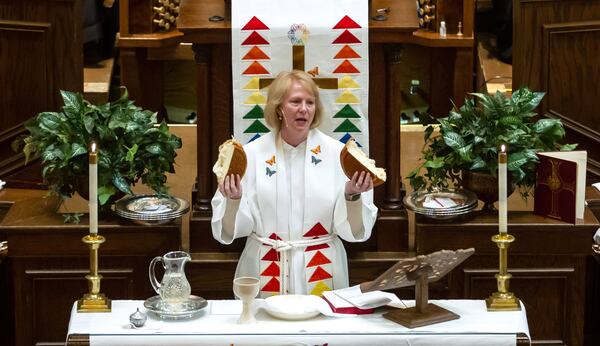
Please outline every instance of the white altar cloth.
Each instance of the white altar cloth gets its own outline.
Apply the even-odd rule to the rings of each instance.
[[[325,345],[331,346],[342,345],[447,345],[451,346],[480,345],[516,345],[516,333],[525,333],[529,338],[529,333],[525,310],[513,312],[487,312],[485,302],[481,300],[449,300],[429,301],[460,315],[460,319],[412,329],[406,328],[382,317],[380,313],[340,318],[322,316],[303,321],[284,321],[275,319],[262,310],[256,314],[257,323],[242,325],[236,323],[241,311],[241,301],[222,300],[211,301],[199,316],[193,319],[184,321],[162,321],[149,313],[147,323],[141,328],[133,330],[129,324],[129,316],[138,308],[144,312],[143,301],[112,301],[112,313],[78,313],[74,304],[69,325],[68,335],[80,334],[89,335],[90,346],[173,345]],[[406,301],[407,306],[414,306],[414,302]]]

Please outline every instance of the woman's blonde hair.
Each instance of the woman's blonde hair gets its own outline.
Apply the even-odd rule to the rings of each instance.
[[[276,78],[269,87],[267,102],[264,111],[264,115],[267,125],[278,132],[281,127],[281,121],[280,119],[283,115],[280,107],[284,98],[290,90],[293,83],[297,82],[303,86],[315,99],[315,113],[313,121],[309,128],[315,128],[319,126],[322,120],[323,114],[323,107],[320,99],[318,87],[309,74],[303,71],[298,70],[294,70],[289,72],[282,72],[278,74]]]

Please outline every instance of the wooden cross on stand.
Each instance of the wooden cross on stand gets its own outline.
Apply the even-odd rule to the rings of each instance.
[[[293,58],[292,63],[292,69],[297,70],[305,71],[305,45],[292,45],[292,54]],[[318,78],[314,77],[318,72],[318,70],[313,72],[312,70],[307,72],[313,75],[313,79],[319,88],[324,89],[338,89],[338,78]],[[269,86],[273,82],[274,78],[259,78],[259,88],[262,89]]]

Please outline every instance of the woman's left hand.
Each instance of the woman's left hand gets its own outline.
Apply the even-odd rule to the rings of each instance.
[[[364,171],[360,172],[355,172],[351,180],[346,182],[345,189],[345,194],[349,196],[354,195],[368,191],[373,189],[373,181],[370,174]]]

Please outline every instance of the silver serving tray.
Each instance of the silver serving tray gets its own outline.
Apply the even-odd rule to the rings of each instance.
[[[190,295],[187,301],[183,303],[181,309],[176,311],[171,311],[166,309],[166,304],[158,295],[149,298],[143,303],[146,310],[165,320],[181,320],[194,318],[208,305],[207,301],[203,298],[194,295]]]
[[[472,192],[468,190],[462,189],[447,188],[430,191],[419,190],[412,193],[404,198],[404,204],[406,208],[418,214],[431,218],[441,220],[448,220],[468,214],[476,208],[478,200],[476,195]],[[450,207],[432,208],[424,206],[423,203],[428,199],[426,198],[439,197],[452,199],[458,205]]]
[[[168,222],[187,213],[190,208],[187,201],[177,197],[152,195],[137,195],[121,199],[115,205],[115,213],[120,216],[129,219],[145,224],[159,224]]]

